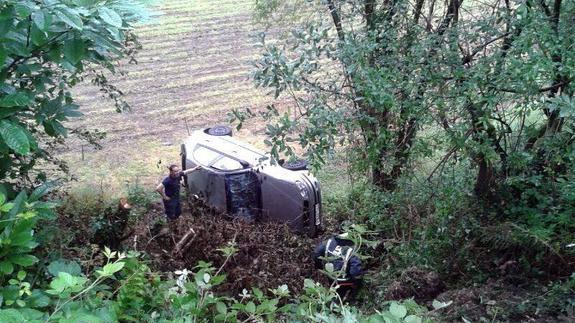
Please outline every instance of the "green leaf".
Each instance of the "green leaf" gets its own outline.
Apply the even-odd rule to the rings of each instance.
[[[255,288],[252,288],[253,293],[256,298],[259,299],[263,298],[263,293],[260,289],[253,287]]]
[[[51,290],[47,290],[46,292],[54,295],[59,295],[65,290],[69,289],[69,291],[74,292],[80,291],[83,287],[84,283],[88,280],[86,278],[74,276],[64,272],[60,272],[57,278],[54,278],[50,284]]]
[[[389,311],[395,317],[401,319],[405,317],[407,313],[407,309],[402,305],[395,302],[391,303]]]
[[[11,107],[26,106],[32,103],[34,99],[30,98],[27,94],[21,92],[17,92],[17,93],[10,94],[0,99],[0,107]]]
[[[32,255],[17,255],[9,258],[10,261],[15,264],[25,267],[30,266],[37,262],[38,260],[39,259]]]
[[[48,26],[47,27],[45,16],[43,12],[41,11],[35,11],[32,15],[32,19],[34,24],[39,30],[44,31],[46,30]]]
[[[45,320],[41,320],[44,314],[43,312],[34,309],[28,308],[19,309],[21,310],[22,315],[26,318],[28,322],[42,322]],[[29,303],[28,298],[25,302]]]
[[[3,309],[1,310],[0,311],[0,322],[15,323],[24,322],[28,322],[25,318],[18,310],[14,309]]]
[[[7,145],[16,152],[22,155],[27,155],[30,151],[30,143],[23,128],[18,125],[6,120],[0,120],[0,135]]]
[[[51,281],[49,287],[50,285],[51,290],[47,290],[46,292],[50,294],[56,295],[62,292],[67,286],[65,280],[60,277],[56,277],[58,278],[55,278]]]
[[[101,18],[107,23],[113,26],[118,28],[122,27],[122,19],[120,15],[113,10],[109,8],[99,8],[98,12]]]
[[[227,312],[227,307],[225,303],[221,302],[217,302],[216,305],[216,310],[221,314],[226,314]]]
[[[227,315],[225,314],[224,314],[221,313],[216,315],[212,318],[217,322],[221,322],[226,321]]]
[[[12,40],[8,40],[3,43],[5,44],[4,45],[5,49],[8,54],[13,54],[24,57],[28,57],[30,54],[29,48],[27,47],[25,42]]]
[[[104,276],[110,276],[115,273],[119,271],[124,267],[125,263],[123,262],[117,262],[115,263],[111,263],[104,266],[102,271]]]
[[[0,262],[0,272],[4,273],[4,274],[8,275],[12,273],[14,269],[13,264],[9,261],[5,260],[5,261]]]
[[[30,229],[28,227],[28,230],[23,232],[16,234],[13,233],[11,237],[11,245],[14,246],[20,246],[24,247],[29,246],[30,242],[34,242],[33,241]]]
[[[74,276],[71,275],[65,272],[61,272],[58,274],[58,278],[61,279],[66,287],[72,287],[76,285],[77,283],[77,281]]]
[[[64,55],[66,59],[75,65],[83,59],[85,55],[85,42],[78,38],[68,40],[64,42]]]
[[[73,261],[69,261],[64,259],[62,259],[51,262],[49,266],[47,267],[48,271],[51,275],[57,277],[60,272],[64,272],[72,275],[77,276],[81,275],[81,267],[77,262]]]
[[[98,317],[100,319],[104,322],[117,322],[121,321],[117,318],[116,310],[111,307],[106,307],[104,308],[100,308],[96,310],[95,309],[94,315],[95,313]],[[134,321],[138,321],[135,318]]]
[[[405,316],[404,322],[407,323],[422,323],[422,319],[419,317],[415,315],[410,315],[406,317]]]
[[[43,184],[38,187],[31,193],[29,199],[28,197],[28,202],[35,202],[37,201],[55,186],[57,184],[54,182],[48,182]]]
[[[24,129],[24,131],[28,139],[28,143],[29,141],[31,151],[35,151],[38,150],[38,144],[35,137],[28,129]]]
[[[47,55],[50,59],[56,63],[58,63],[62,61],[62,50],[61,46],[57,46],[59,47],[53,47],[48,51]]]
[[[383,323],[385,322],[383,318],[378,314],[375,314],[370,316],[367,322],[370,323]]]
[[[73,28],[78,30],[82,30],[83,28],[83,23],[81,18],[78,12],[75,10],[68,7],[59,7],[55,12],[56,16],[62,21],[69,26]]]
[[[14,203],[7,203],[3,205],[0,208],[0,212],[6,213],[10,211],[14,206]]]
[[[17,106],[19,107],[1,108],[0,111],[0,119],[3,119],[8,117],[12,115],[17,112],[22,110],[22,107]]]
[[[12,13],[8,10],[0,10],[0,34],[5,34],[12,28],[13,24],[13,18]],[[5,13],[6,14],[10,15],[8,17],[4,17]]]
[[[24,4],[16,4],[14,7],[16,12],[20,18],[26,18],[31,15],[32,11],[29,7]]]
[[[333,263],[329,262],[331,263],[326,263],[324,267],[325,267],[325,270],[329,273],[333,273],[334,271],[334,267]]]
[[[251,313],[249,314],[254,314],[256,310],[256,307],[254,303],[250,301],[250,302],[247,303],[245,307],[246,312]]]
[[[84,115],[82,112],[78,111],[79,107],[78,105],[74,104],[68,104],[62,107],[62,112],[64,116],[69,117],[80,117]]]
[[[119,56],[123,55],[122,54],[122,53],[119,49],[121,48],[121,44],[118,43],[106,38],[107,37],[103,37],[97,33],[86,30],[85,35],[90,38],[94,42],[96,47],[99,47],[112,52]]]
[[[63,137],[67,136],[67,129],[59,122],[55,120],[52,120],[48,121],[44,121],[43,124],[45,130],[48,135],[54,137],[63,136]]]
[[[40,308],[48,306],[50,303],[50,298],[44,294],[41,290],[35,289],[27,300],[29,301],[30,307]]]
[[[17,216],[16,215],[22,211],[24,204],[27,201],[28,197],[25,191],[21,191],[12,201],[13,204],[14,202],[14,207],[10,210],[9,217],[9,218],[13,218]],[[14,244],[14,238],[12,238],[13,242]]]
[[[46,33],[37,27],[38,26],[33,25],[30,30],[30,34],[31,38],[33,44],[37,46],[41,46],[45,44],[48,40],[47,35]]]
[[[0,46],[0,68],[4,66],[6,62],[6,60],[8,56],[7,52]]]
[[[215,286],[220,284],[226,279],[226,275],[222,274],[212,277],[211,282],[212,285]]]

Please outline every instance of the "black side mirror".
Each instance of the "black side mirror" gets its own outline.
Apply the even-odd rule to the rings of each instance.
[[[249,163],[243,160],[242,160],[240,161],[239,161],[243,168],[245,169],[250,167]]]

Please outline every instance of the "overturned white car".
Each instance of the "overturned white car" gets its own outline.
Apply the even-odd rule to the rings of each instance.
[[[307,163],[302,161],[280,164],[272,161],[270,156],[254,148],[231,137],[231,129],[223,125],[194,132],[182,143],[182,168],[185,169],[201,165],[200,169],[187,175],[185,182],[188,192],[202,199],[208,204],[231,215],[243,217],[251,221],[271,221],[285,223],[295,231],[315,236],[322,226],[321,207],[321,192],[318,180],[307,171]]]

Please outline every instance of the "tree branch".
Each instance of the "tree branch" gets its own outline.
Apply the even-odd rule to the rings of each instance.
[[[550,86],[537,89],[536,92],[541,93],[547,92],[550,91],[554,91],[562,87],[569,85],[571,82],[570,78],[569,80],[562,81],[554,84]],[[520,94],[521,93],[526,93],[524,92],[513,89],[507,88],[496,88],[496,90],[504,92]]]
[[[413,11],[414,19],[414,23],[417,24],[418,24],[422,13],[423,3],[424,5],[425,0],[417,0]]]
[[[482,44],[478,46],[470,53],[464,56],[462,60],[462,64],[466,64],[470,62],[473,58],[476,55],[483,50],[488,46],[493,43],[503,38],[504,38],[511,34],[508,32],[489,40],[483,44]]]
[[[333,0],[328,0],[327,3],[332,19],[337,31],[338,37],[342,42],[345,41],[345,37],[342,26],[341,20],[337,9],[334,4]]]

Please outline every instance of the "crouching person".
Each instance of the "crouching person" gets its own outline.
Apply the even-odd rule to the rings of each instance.
[[[355,253],[353,241],[346,239],[348,235],[344,233],[333,237],[319,244],[314,251],[314,259],[316,269],[324,269],[326,264],[332,264],[335,275],[335,282],[338,286],[337,291],[339,296],[343,299],[354,299],[362,283],[362,274],[361,261]]]

